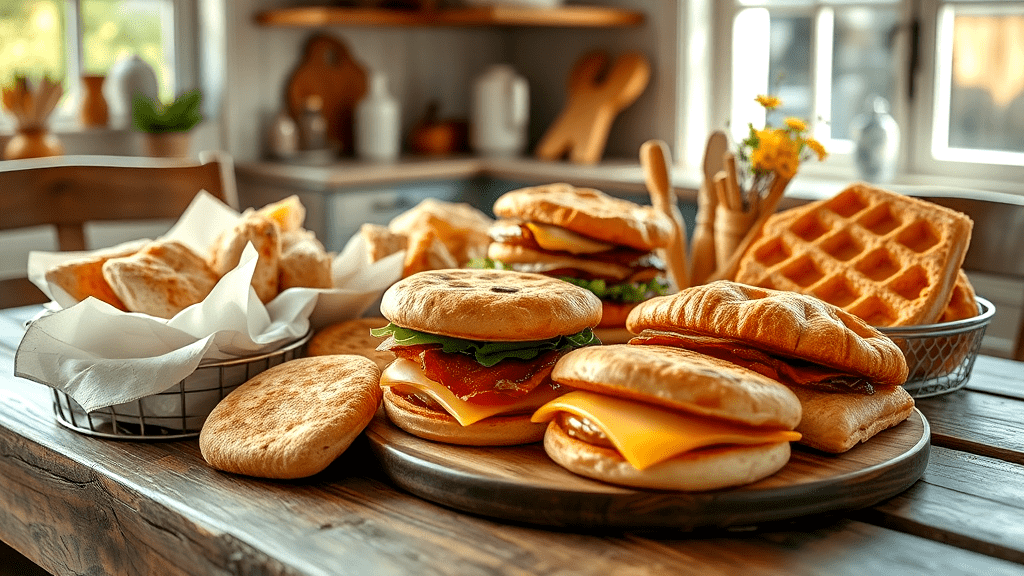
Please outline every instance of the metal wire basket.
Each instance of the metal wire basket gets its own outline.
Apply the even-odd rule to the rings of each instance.
[[[985,331],[995,312],[994,304],[983,298],[976,297],[979,313],[976,317],[944,323],[918,326],[888,327],[878,329],[891,338],[903,351],[909,370],[909,378],[903,386],[912,397],[919,398],[948,393],[961,389],[969,379],[975,360],[979,352]]]
[[[171,440],[197,437],[207,417],[219,401],[244,382],[269,368],[304,355],[306,346],[311,336],[311,332],[300,339],[274,351],[255,356],[201,363],[192,374],[163,392],[125,403],[87,412],[72,398],[62,391],[53,389],[54,411],[58,423],[73,430],[92,436],[124,440]]]

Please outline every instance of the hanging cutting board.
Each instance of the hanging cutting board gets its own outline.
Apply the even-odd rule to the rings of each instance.
[[[367,75],[363,68],[352,58],[346,44],[335,38],[322,34],[313,36],[308,42],[301,61],[288,80],[286,94],[288,109],[293,118],[299,119],[310,96],[317,96],[321,99],[323,113],[327,122],[328,137],[344,153],[351,153],[353,149],[353,116],[356,105],[367,91]]]
[[[535,149],[535,157],[544,160],[556,160],[566,156],[575,164],[594,164],[600,161],[604,151],[612,123],[621,111],[635,101],[644,92],[650,77],[650,64],[644,55],[636,51],[623,53],[612,61],[610,55],[603,51],[592,51],[577,61],[569,75],[567,101],[561,113],[545,133]]]
[[[624,488],[574,475],[549,459],[540,443],[510,447],[470,447],[436,443],[405,433],[379,414],[364,432],[385,473],[400,487],[424,499],[467,512],[530,524],[585,528],[668,528],[686,530],[749,526],[810,515],[857,509],[870,506],[904,491],[922,476],[928,460],[931,436],[927,420],[916,408],[907,420],[842,454],[832,455],[794,445],[791,458],[781,471],[755,483],[735,488],[702,492],[678,492]]]

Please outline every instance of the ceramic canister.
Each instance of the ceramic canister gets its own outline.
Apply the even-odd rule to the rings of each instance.
[[[491,156],[512,156],[522,154],[526,149],[529,106],[529,93],[527,81],[507,65],[499,64],[490,67],[475,81],[473,89],[472,108],[469,132],[469,143],[472,150],[479,154]]]
[[[131,125],[132,100],[135,94],[141,94],[155,100],[158,96],[158,85],[156,75],[152,67],[136,54],[116,61],[109,71],[104,87],[104,92],[109,108],[109,116],[113,123],[121,125]]]

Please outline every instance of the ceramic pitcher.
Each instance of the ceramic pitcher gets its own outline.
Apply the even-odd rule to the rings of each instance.
[[[469,141],[472,150],[478,154],[490,156],[515,156],[523,153],[526,147],[529,106],[529,93],[527,81],[507,65],[499,64],[492,66],[476,79],[473,89]]]

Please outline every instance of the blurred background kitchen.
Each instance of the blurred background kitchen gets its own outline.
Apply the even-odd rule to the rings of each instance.
[[[45,76],[58,81],[63,92],[44,124],[64,154],[144,156],[158,154],[147,146],[148,132],[132,121],[130,92],[140,91],[165,104],[188,91],[199,90],[201,122],[150,130],[187,133],[185,155],[220,149],[233,156],[241,205],[255,207],[296,192],[309,210],[308,222],[330,250],[339,250],[363,221],[383,223],[427,197],[469,202],[486,211],[498,193],[523,185],[563,180],[641,199],[646,196],[637,150],[649,138],[667,141],[675,158],[672,175],[692,231],[693,201],[709,131],[724,128],[735,141],[766,118],[754,95],[776,94],[784,103],[768,120],[777,124],[789,116],[808,119],[830,154],[826,161],[806,164],[786,193],[804,199],[833,195],[852,181],[866,179],[909,193],[927,187],[997,193],[1018,208],[1024,195],[1024,2],[917,0],[585,0],[0,0],[0,83],[11,88],[24,76],[30,85]],[[571,103],[568,80],[576,63],[596,49],[614,58],[639,52],[649,68],[639,97],[613,110],[596,161],[537,159],[537,146]],[[1024,295],[1018,280],[972,273],[977,290],[997,303],[1000,313],[987,345],[994,353],[1012,348]],[[52,241],[31,233],[5,237],[0,270],[23,269],[26,250]],[[19,119],[6,107],[0,117],[0,150],[19,135]],[[1012,254],[1024,222],[1012,229],[993,231],[1004,246],[992,259]],[[94,244],[110,244],[125,231],[92,231]],[[585,94],[603,104],[615,95]],[[106,116],[95,109],[98,93],[106,106]],[[985,233],[985,223],[976,223],[975,238]],[[594,127],[575,125],[580,134]]]

